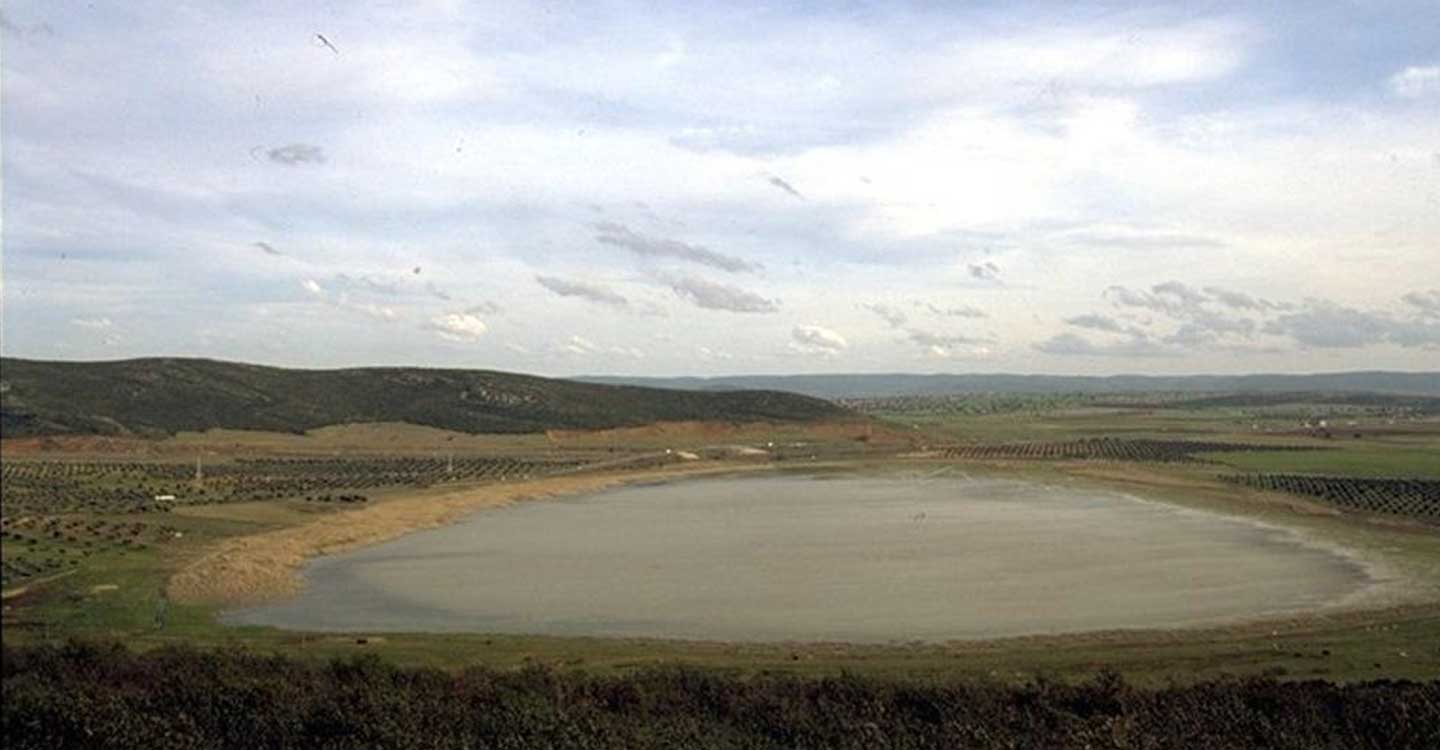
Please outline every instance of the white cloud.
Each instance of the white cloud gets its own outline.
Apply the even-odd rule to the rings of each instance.
[[[353,300],[348,290],[332,294],[313,279],[305,279],[301,284],[303,289],[319,301],[339,309],[357,312],[382,321],[393,321],[401,317],[393,306]],[[342,274],[336,281],[346,290],[350,286]]]
[[[1239,69],[1255,42],[1255,34],[1242,23],[1222,20],[1165,25],[1144,23],[1049,26],[1026,33],[990,33],[979,39],[955,43],[951,53],[933,58],[925,78],[937,86],[947,85],[973,88],[976,81],[1028,86],[1031,96],[1042,96],[1075,88],[1144,88],[1221,79]]]
[[[994,352],[990,346],[977,344],[962,346],[954,346],[932,345],[923,347],[923,354],[929,359],[959,360],[969,360],[986,359],[992,356]]]
[[[563,350],[569,353],[579,355],[587,355],[596,352],[598,349],[597,345],[591,341],[579,335],[572,335],[563,346]]]
[[[415,29],[414,18],[385,25],[381,33],[358,28],[352,33],[329,32],[325,35],[340,51],[335,55],[314,37],[290,34],[280,43],[267,45],[265,55],[256,55],[254,45],[221,43],[214,37],[193,39],[196,64],[202,75],[222,90],[242,95],[257,90],[268,91],[273,98],[308,97],[318,105],[336,107],[354,106],[373,107],[377,102],[400,107],[431,106],[490,100],[505,93],[493,63],[477,55],[460,38],[459,27]],[[224,21],[236,34],[259,34],[267,30],[264,17],[232,15]],[[371,23],[386,23],[372,16]],[[203,29],[186,29],[199,35]]]
[[[1440,94],[1440,64],[1429,66],[1410,66],[1392,75],[1387,81],[1388,88],[1394,95],[1409,99],[1415,99]]]
[[[835,354],[848,349],[849,345],[846,339],[840,334],[830,329],[814,325],[800,325],[794,327],[791,332],[792,346],[795,350],[808,353]]]
[[[444,339],[459,342],[475,342],[482,338],[489,330],[487,325],[479,316],[466,312],[453,312],[437,316],[430,320],[428,327]]]
[[[71,324],[84,328],[100,330],[111,328],[113,324],[110,318],[106,317],[95,317],[91,318],[76,318],[71,320]]]
[[[382,321],[393,321],[399,319],[399,314],[393,307],[368,303],[355,303],[342,300],[337,306],[342,308],[359,312]]]
[[[638,360],[646,358],[645,353],[637,347],[621,346],[612,346],[607,351],[611,354],[630,359]]]
[[[6,46],[6,352],[95,356],[97,339],[72,319],[147,320],[108,356],[184,348],[202,354],[320,364],[472,364],[463,349],[415,332],[460,311],[499,328],[526,351],[497,346],[492,366],[567,374],[572,346],[590,353],[586,369],[626,368],[643,352],[647,371],[723,370],[723,353],[748,368],[781,368],[796,327],[816,320],[852,334],[825,366],[868,370],[921,355],[959,357],[995,347],[997,370],[1052,366],[1032,345],[1068,332],[1103,349],[1114,368],[1333,370],[1347,349],[1296,344],[1356,339],[1345,331],[1380,320],[1381,341],[1365,349],[1365,367],[1433,368],[1427,322],[1440,318],[1432,295],[1398,300],[1439,248],[1435,60],[1407,58],[1414,44],[1381,45],[1356,69],[1396,73],[1337,75],[1345,59],[1295,67],[1287,51],[1327,50],[1320,26],[1280,23],[1267,12],[1131,10],[1088,21],[1088,14],[954,4],[876,7],[857,17],[785,7],[754,15],[707,6],[672,15],[502,4],[353,4],[317,17],[299,6],[258,14],[218,7],[203,14],[165,14],[145,0],[120,17],[55,7],[53,36]],[[163,43],[167,65],[130,53],[141,32]],[[1132,330],[1178,357],[1161,361],[1131,345]],[[1361,315],[1281,305],[1320,297]],[[1137,302],[1106,309],[1096,297],[1112,285]],[[226,321],[210,339],[186,331],[195,318]],[[1235,347],[1287,344],[1288,354],[1258,358]],[[383,335],[362,319],[415,321]],[[188,279],[183,288],[153,274],[157,266]],[[290,315],[305,301],[334,315]],[[755,312],[739,325],[712,310]],[[1159,288],[1180,268],[1187,286]],[[1262,328],[1291,312],[1282,334]],[[1084,356],[1053,366],[1086,368]],[[317,30],[340,52],[315,44]]]
[[[933,358],[980,357],[992,354],[990,342],[984,339],[961,334],[947,334],[917,329],[907,329],[906,334],[906,341],[919,346],[922,352]]]

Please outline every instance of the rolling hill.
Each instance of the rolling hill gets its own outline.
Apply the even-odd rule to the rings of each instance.
[[[62,362],[0,358],[0,436],[15,437],[60,434],[154,435],[219,428],[299,432],[327,425],[368,422],[404,422],[471,433],[530,433],[553,429],[599,429],[686,420],[807,422],[853,415],[845,409],[814,397],[769,391],[701,392],[587,383],[484,370],[393,368],[300,370],[200,359],[156,358],[101,362]]]
[[[1200,393],[1373,393],[1421,396],[1440,396],[1440,372],[1396,372],[1372,371],[1289,375],[1285,374],[1158,376],[1127,375],[1105,376],[1068,376],[1000,374],[875,374],[745,375],[707,378],[582,376],[577,381],[712,391],[740,389],[768,389],[800,393],[826,399],[979,393],[1095,393],[1191,392]]]

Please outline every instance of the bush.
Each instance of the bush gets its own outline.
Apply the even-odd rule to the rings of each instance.
[[[471,668],[458,673],[396,668],[371,655],[319,666],[240,651],[208,651],[174,648],[138,655],[114,645],[76,644],[3,650],[4,704],[0,717],[7,748],[190,748],[235,747],[293,748],[520,747],[590,748],[874,747],[1419,748],[1440,747],[1440,682],[1385,681],[1340,685],[1317,681],[1282,683],[1267,679],[1217,681],[1152,690],[1134,688],[1110,673],[1078,686],[1039,681],[1020,687],[957,681],[905,683],[848,675],[818,679],[775,676],[737,677],[688,668],[656,668],[619,676],[597,676],[532,667],[511,673]]]

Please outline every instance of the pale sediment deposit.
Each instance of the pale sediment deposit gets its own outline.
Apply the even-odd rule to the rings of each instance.
[[[183,603],[205,603],[231,606],[257,603],[298,594],[304,586],[298,572],[310,557],[336,554],[389,540],[414,531],[443,526],[478,510],[499,507],[526,500],[597,491],[629,482],[742,470],[746,468],[709,466],[652,470],[619,474],[576,475],[449,489],[431,490],[324,517],[300,525],[226,540],[187,563],[171,578],[166,591],[172,600]]]
[[[941,641],[1133,628],[1189,627],[1302,614],[1352,603],[1375,584],[1370,571],[1355,556],[1286,528],[1102,490],[1002,479],[944,477],[760,475],[624,487],[558,502],[519,505],[346,554],[316,560],[305,569],[309,585],[300,597],[231,612],[227,621],[313,630],[461,631],[727,640]],[[567,486],[570,492],[601,489],[603,482]],[[348,536],[318,551],[354,546]],[[497,494],[493,506],[528,493]],[[287,557],[276,563],[293,569],[299,558]],[[272,577],[296,585],[288,570]],[[426,509],[428,519],[455,518]],[[472,497],[465,511],[485,504]]]

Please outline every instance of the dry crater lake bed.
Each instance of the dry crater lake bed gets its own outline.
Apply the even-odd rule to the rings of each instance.
[[[303,630],[348,631],[480,632],[751,641],[938,641],[1111,629],[1203,625],[1320,609],[1360,595],[1373,579],[1350,555],[1289,529],[1106,490],[1008,479],[938,476],[780,474],[626,486],[585,496],[524,503],[479,512],[447,527],[418,532],[375,546],[311,561],[304,570],[305,589],[295,598],[226,612],[225,622]]]

